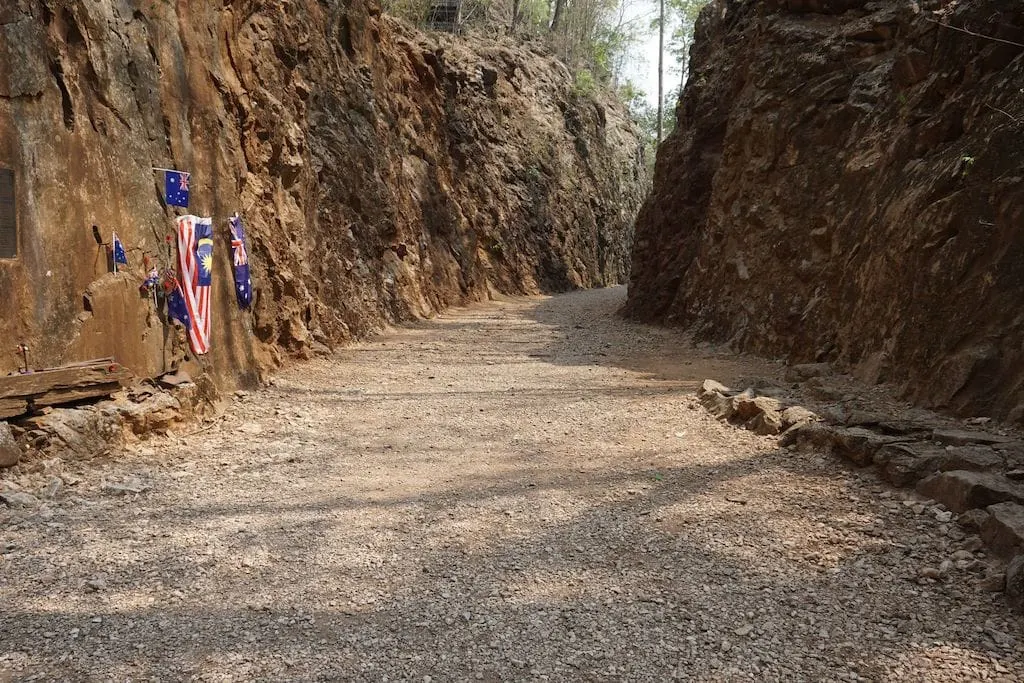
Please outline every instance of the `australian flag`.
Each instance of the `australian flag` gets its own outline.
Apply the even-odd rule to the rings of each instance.
[[[170,318],[177,320],[187,329],[190,327],[191,322],[186,303],[180,287],[176,283],[174,289],[170,291],[167,297],[167,304],[168,314]]]
[[[113,244],[112,246],[113,260],[115,264],[126,264],[128,263],[125,249],[121,240],[117,237],[116,233],[112,233],[112,240]]]
[[[189,188],[190,174],[185,172],[168,170],[165,173],[165,195],[167,204],[172,206],[187,207],[189,204]]]
[[[236,215],[230,219],[231,241],[233,256],[235,288],[238,303],[241,309],[248,309],[252,301],[252,287],[247,252],[245,233],[241,219]]]

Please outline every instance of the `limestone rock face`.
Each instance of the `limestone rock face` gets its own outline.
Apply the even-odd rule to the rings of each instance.
[[[426,37],[384,16],[372,0],[302,0],[182,2],[12,0],[0,7],[0,168],[14,169],[19,255],[0,261],[0,340],[29,342],[36,367],[111,354],[144,377],[167,371],[186,355],[180,331],[165,325],[138,287],[149,264],[170,267],[173,210],[162,205],[162,177],[152,166],[191,171],[192,213],[215,217],[213,351],[191,373],[244,383],[289,355],[305,356],[400,321],[498,293],[528,293],[621,283],[627,276],[633,221],[644,183],[639,141],[621,106],[577,93],[567,69],[539,48],[451,36]],[[239,311],[232,292],[227,218],[238,210],[246,223],[255,291],[252,313]],[[127,246],[129,265],[110,276],[106,252],[93,240],[93,224],[106,242],[114,230]],[[0,351],[0,373],[15,369],[18,359]]]
[[[1020,314],[1024,261],[1024,108],[1019,100],[1024,78],[1024,6],[1015,0],[885,2],[810,0],[715,1],[702,14],[691,59],[692,69],[677,111],[677,126],[659,150],[653,191],[638,220],[627,313],[635,318],[692,327],[697,335],[799,363],[831,362],[867,381],[889,380],[905,384],[910,399],[932,408],[1018,419],[1024,416],[1024,318]],[[972,30],[1006,42],[968,35],[941,24]]]

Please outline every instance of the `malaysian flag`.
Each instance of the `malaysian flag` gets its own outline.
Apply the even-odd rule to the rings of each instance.
[[[236,297],[240,308],[248,310],[252,301],[252,289],[249,265],[247,253],[245,231],[240,218],[237,214],[229,220],[232,238],[231,243],[233,254],[234,274]]]
[[[212,251],[212,218],[204,218],[188,215],[177,218],[178,254],[178,279],[189,318],[188,331],[190,347],[197,356],[209,353],[210,343],[210,302],[213,260]]]

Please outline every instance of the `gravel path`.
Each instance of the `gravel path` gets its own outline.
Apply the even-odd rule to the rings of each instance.
[[[43,463],[16,483],[28,488],[61,478],[61,491],[42,507],[0,510],[0,680],[471,680],[660,681],[674,678],[712,680],[1024,680],[1023,626],[1000,598],[976,586],[987,559],[942,513],[830,459],[778,450],[774,440],[719,424],[698,407],[692,393],[700,379],[770,376],[777,368],[679,345],[676,333],[629,324],[614,316],[625,292],[615,288],[550,298],[516,299],[458,311],[282,373],[273,386],[237,400],[223,421],[199,434],[149,441],[110,461]],[[942,579],[917,578],[923,570],[941,567]]]

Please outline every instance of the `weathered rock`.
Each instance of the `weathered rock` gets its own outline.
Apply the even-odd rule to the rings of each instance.
[[[626,107],[601,93],[584,94],[560,60],[521,42],[472,35],[424,34],[382,13],[378,2],[298,0],[207,6],[98,0],[51,5],[40,0],[0,3],[0,166],[14,170],[20,251],[15,259],[0,259],[0,341],[25,340],[39,366],[110,355],[145,378],[181,368],[198,381],[204,371],[223,385],[251,384],[290,355],[308,357],[392,323],[429,315],[455,304],[485,299],[495,292],[517,294],[616,284],[627,278],[633,219],[647,183],[642,146]],[[154,311],[152,300],[138,295],[144,253],[168,268],[163,239],[173,225],[155,187],[153,165],[172,165],[192,172],[191,206],[213,212],[219,241],[229,210],[239,210],[245,222],[255,295],[252,311],[237,310],[226,242],[215,251],[211,352],[200,363],[187,359],[183,334]],[[129,268],[108,274],[88,228],[95,223],[108,235],[114,225],[129,251]],[[16,368],[17,358],[7,350],[0,356],[0,373]]]
[[[4,491],[0,493],[0,502],[11,508],[32,507],[38,504],[39,500],[34,496],[28,493],[21,491]]]
[[[872,463],[876,452],[883,446],[900,441],[897,437],[881,435],[869,430],[857,427],[849,428],[813,422],[806,422],[794,426],[787,430],[780,441],[780,445],[787,446],[794,445],[803,450],[821,450],[848,460],[860,466],[866,466]]]
[[[807,422],[818,420],[819,416],[814,412],[802,406],[791,406],[782,411],[781,416],[781,427],[786,430],[795,425]]]
[[[708,395],[715,394],[730,396],[734,394],[733,390],[714,380],[705,378],[697,392],[698,397],[702,398]]]
[[[745,428],[758,434],[763,436],[778,435],[782,430],[782,419],[780,413],[776,410],[767,410],[760,413],[752,418],[744,424]]]
[[[711,3],[702,14],[691,53],[691,73],[680,97],[675,128],[661,146],[653,189],[639,216],[626,315],[646,321],[682,322],[700,338],[727,341],[738,348],[768,355],[783,354],[793,363],[825,361],[850,368],[866,382],[897,380],[906,385],[909,398],[926,405],[999,418],[1024,415],[1024,319],[1017,314],[1024,261],[1008,256],[1024,252],[1024,231],[1018,230],[1024,193],[1016,154],[1021,128],[1014,123],[1024,78],[1017,47],[965,40],[961,32],[935,26],[1020,27],[1019,0],[942,3],[942,17],[930,11],[940,3],[789,0]],[[822,385],[816,391],[829,401],[840,397],[839,386]],[[981,207],[977,196],[999,197]]]
[[[744,423],[766,412],[769,412],[778,415],[781,409],[782,405],[780,401],[773,398],[762,396],[752,396],[746,392],[733,398],[733,416],[739,422]]]
[[[959,447],[945,447],[946,458],[942,465],[943,470],[965,470],[982,471],[999,470],[1004,464],[1004,457],[993,449],[986,446],[959,446]]]
[[[788,367],[785,374],[785,379],[790,382],[802,382],[812,378],[832,375],[834,371],[832,367],[829,363],[810,363],[806,364],[798,364]]]
[[[8,423],[0,421],[0,467],[10,467],[15,465],[20,461],[21,450],[13,435]]]
[[[1024,552],[1024,506],[1013,502],[1004,502],[988,506],[989,517],[984,521],[979,530],[979,534],[993,552],[1004,559],[1008,559],[1019,552]]]
[[[965,529],[973,531],[978,531],[984,524],[990,515],[985,509],[977,508],[973,508],[960,514],[957,519],[958,524]]]
[[[999,444],[1004,444],[1013,440],[1009,438],[985,432],[976,432],[960,430],[946,429],[934,429],[932,436],[933,440],[946,445],[959,446],[964,446],[974,444],[982,444],[986,445]]]
[[[1005,589],[1007,600],[1013,608],[1020,612],[1024,612],[1024,554],[1019,554],[1010,561],[1007,567],[1005,577]]]
[[[912,485],[921,479],[941,469],[948,457],[946,450],[940,446],[920,442],[916,443],[899,443],[887,444],[878,449],[873,458],[873,462],[877,465],[883,478],[895,485],[902,487]]]
[[[993,473],[956,470],[935,474],[920,481],[917,486],[917,491],[938,501],[954,512],[962,512],[974,508],[981,508],[1007,501],[1024,503],[1024,486]]]
[[[126,426],[136,435],[142,435],[153,432],[161,432],[165,431],[181,419],[181,406],[179,401],[168,393],[156,392],[140,402],[135,402],[128,400],[122,400],[115,403],[116,409]]]

